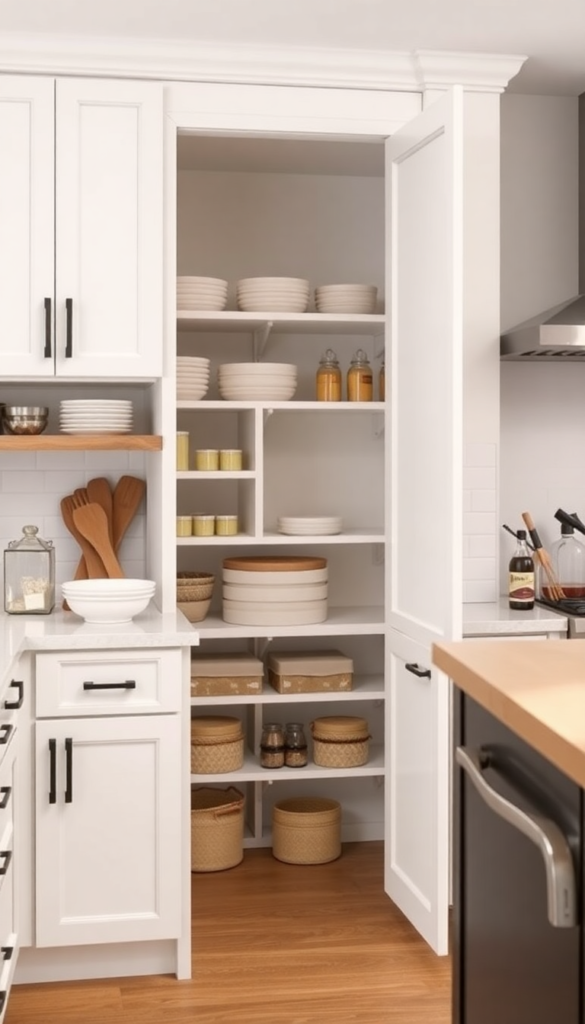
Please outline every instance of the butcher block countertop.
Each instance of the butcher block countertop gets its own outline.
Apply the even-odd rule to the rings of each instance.
[[[528,643],[518,640],[470,640],[433,644],[432,662],[455,682],[458,687],[549,760],[574,781],[585,789],[585,640],[544,640]]]

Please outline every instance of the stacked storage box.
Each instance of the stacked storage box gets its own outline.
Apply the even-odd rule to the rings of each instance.
[[[287,556],[228,557],[223,563],[223,620],[230,623],[245,625],[300,625],[324,622],[327,617],[328,581],[327,559],[319,557]]]

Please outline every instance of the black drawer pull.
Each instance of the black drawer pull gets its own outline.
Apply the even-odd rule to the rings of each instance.
[[[13,855],[13,850],[8,850],[6,851],[0,851],[0,860],[2,859],[5,861],[0,869],[0,876],[4,876],[7,872]]]
[[[410,672],[414,674],[421,679],[426,677],[431,678],[431,673],[430,669],[421,668],[418,664],[414,663],[406,663],[405,668]]]
[[[70,298],[66,298],[66,311],[67,315],[66,324],[66,339],[65,358],[71,358],[73,354],[72,343],[72,338],[73,326],[72,321],[73,317],[72,310],[73,300]]]
[[[11,960],[14,950],[14,946],[4,946],[0,947],[0,951],[4,960],[6,961]]]
[[[3,1012],[6,1001],[7,995],[7,991],[5,990],[0,990],[0,1014]]]
[[[7,806],[9,801],[12,790],[12,786],[2,786],[0,789],[0,794],[2,794],[0,798],[0,810],[4,810]]]
[[[3,703],[6,710],[18,709],[22,707],[24,695],[24,684],[22,680],[15,680],[13,679],[10,684],[10,687],[15,687],[18,692],[18,699],[13,702],[7,700]]]
[[[48,742],[49,748],[50,774],[49,803],[54,805],[56,802],[56,739],[52,738]]]
[[[129,690],[137,688],[135,680],[127,680],[114,683],[96,683],[92,681],[84,681],[83,688],[86,691],[95,690],[124,689]]]
[[[65,738],[66,764],[66,780],[65,803],[72,803],[72,738]]]
[[[11,724],[5,723],[0,726],[0,745],[6,745],[9,741],[11,735],[15,727]]]
[[[45,337],[44,358],[52,358],[52,344],[51,340],[52,334],[51,312],[52,308],[52,301],[50,297],[45,297],[44,301],[45,315]]]

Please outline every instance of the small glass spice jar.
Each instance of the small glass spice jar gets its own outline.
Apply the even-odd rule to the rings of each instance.
[[[264,723],[262,730],[260,748],[260,766],[267,768],[279,768],[285,765],[285,743],[283,726],[278,723]]]
[[[340,366],[335,352],[330,347],[321,358],[316,376],[316,396],[318,401],[341,401],[342,395],[342,378]]]
[[[347,375],[347,397],[349,401],[372,401],[373,397],[373,380],[372,369],[367,356],[364,350],[360,348],[355,354],[351,362]]]
[[[55,553],[52,541],[45,541],[38,537],[38,526],[27,525],[23,527],[23,536],[20,540],[10,542],[4,553],[4,608],[8,614],[47,614],[52,611],[55,601]]]
[[[303,724],[301,723],[287,723],[285,727],[285,765],[288,767],[304,767],[308,762],[308,749]]]

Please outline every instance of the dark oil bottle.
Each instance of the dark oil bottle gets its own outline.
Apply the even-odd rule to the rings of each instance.
[[[508,585],[509,607],[516,610],[529,610],[534,608],[535,581],[534,562],[531,556],[526,543],[526,530],[517,530],[517,548],[509,563]]]

